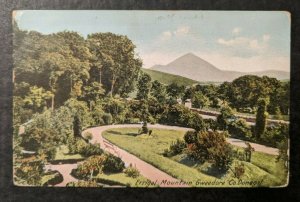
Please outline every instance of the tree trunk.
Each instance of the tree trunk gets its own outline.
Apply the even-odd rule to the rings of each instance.
[[[115,75],[113,74],[111,86],[111,97],[113,97],[113,93],[115,82]]]

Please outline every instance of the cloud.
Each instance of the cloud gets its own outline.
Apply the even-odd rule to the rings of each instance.
[[[241,28],[237,27],[232,30],[232,34],[237,35],[239,35],[241,31]]]
[[[197,55],[203,59],[214,65],[218,68],[223,70],[238,71],[245,72],[262,71],[270,69],[274,70],[289,71],[290,71],[290,59],[288,56],[260,55],[255,56],[251,57],[240,57],[227,54],[214,52],[215,53],[200,52],[196,52]]]
[[[172,31],[168,30],[161,33],[159,37],[160,40],[162,41],[166,41],[171,39],[172,38],[183,37],[187,35],[190,31],[190,27],[188,26],[178,26],[176,30]]]
[[[264,34],[264,35],[258,38],[254,38],[239,36],[234,37],[230,39],[218,38],[217,41],[218,44],[221,45],[224,50],[225,51],[230,52],[234,55],[242,57],[250,57],[262,54],[268,51],[269,45],[269,41],[271,37],[269,34]]]
[[[182,27],[178,27],[177,30],[173,32],[174,36],[183,36],[189,33],[190,31],[190,27],[188,26],[180,26]]]
[[[166,31],[162,33],[159,38],[161,39],[159,40],[166,41],[164,40],[168,40],[172,37],[172,33],[170,31]]]

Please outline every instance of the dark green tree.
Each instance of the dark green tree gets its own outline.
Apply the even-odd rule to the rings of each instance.
[[[255,133],[256,138],[259,139],[260,139],[263,134],[264,134],[266,129],[267,115],[266,108],[267,110],[267,103],[266,99],[259,99],[257,105],[258,103],[258,107],[256,115]]]
[[[141,73],[140,77],[139,78],[137,86],[138,90],[137,95],[137,99],[141,100],[144,99],[148,99],[149,94],[151,87],[151,79],[150,75],[149,75],[145,73]]]

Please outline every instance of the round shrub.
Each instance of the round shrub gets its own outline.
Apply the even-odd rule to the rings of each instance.
[[[110,113],[104,113],[102,117],[102,118],[104,122],[104,124],[108,125],[112,124],[113,117],[112,116]]]
[[[197,140],[197,134],[193,131],[187,131],[184,136],[184,139],[187,144],[195,143]]]
[[[131,165],[125,169],[124,172],[126,175],[126,176],[134,178],[137,178],[140,174],[140,173],[136,168]]]

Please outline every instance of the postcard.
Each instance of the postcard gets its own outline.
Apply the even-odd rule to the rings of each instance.
[[[104,188],[127,187],[163,188],[168,187],[181,188],[204,187],[284,187],[288,185],[289,169],[289,122],[290,100],[290,13],[282,11],[241,11],[101,10],[14,10],[13,15],[13,169],[14,186],[95,187]]]

